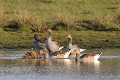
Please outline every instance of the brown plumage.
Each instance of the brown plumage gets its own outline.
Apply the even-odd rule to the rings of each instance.
[[[32,49],[31,52],[27,52],[24,56],[23,54],[23,59],[39,59],[40,55],[39,52],[35,51]]]
[[[40,39],[38,34],[34,34],[34,39],[33,37],[32,43],[35,48],[37,48],[41,50],[41,49],[45,49],[46,47],[45,48],[45,43],[46,39],[44,38]]]
[[[76,49],[74,52],[75,55],[76,53],[76,58],[74,59],[79,60],[81,59],[82,60],[97,60],[100,56],[102,53],[90,53],[82,54],[80,57],[80,51]]]
[[[61,50],[62,51],[58,51],[53,54],[55,55],[51,55],[51,58],[68,58],[70,54],[71,50],[67,51]]]
[[[98,55],[101,55],[103,53],[85,53],[87,54],[83,54],[83,55],[79,57],[82,58],[92,58]]]
[[[67,50],[71,49],[72,51],[71,50],[71,55],[75,55],[74,52],[74,50],[78,49],[79,51],[80,49],[80,53],[81,52],[87,49],[82,49],[77,46],[79,45],[74,44],[73,46],[72,41],[72,36],[69,34],[64,37],[67,38],[68,40]]]
[[[53,54],[55,52],[60,51],[60,46],[57,42],[52,40],[52,30],[50,29],[48,29],[47,33],[48,31],[48,37],[46,41],[46,47],[50,54]]]

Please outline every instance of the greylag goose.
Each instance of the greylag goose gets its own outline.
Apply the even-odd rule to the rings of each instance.
[[[40,39],[39,38],[38,34],[34,34],[34,39],[33,37],[32,43],[34,47],[40,50],[45,48],[45,38],[44,40]]]
[[[51,54],[51,51],[53,53],[61,50],[61,47],[58,46],[60,46],[56,41],[52,41],[52,30],[50,29],[48,29],[48,37],[46,41],[46,47],[50,54]]]
[[[71,52],[71,50],[68,51],[62,50],[60,51],[54,52],[57,54],[51,55],[50,54],[50,58],[52,58],[61,59],[62,57],[62,59],[67,58],[68,58]]]
[[[38,54],[39,52],[39,55],[43,55],[44,54],[44,55],[46,59],[46,54],[45,54],[42,52],[46,51],[47,52],[46,46],[45,45],[45,41],[46,39],[45,38],[41,39],[40,40],[38,34],[34,34],[34,37],[32,41],[34,47],[38,50],[39,50]],[[33,53],[32,51],[31,53]],[[40,57],[39,56],[39,58],[40,58]]]
[[[32,49],[31,52],[27,52],[25,55],[24,54],[22,58],[25,59],[33,59],[46,58],[44,59],[48,58],[46,59],[50,58],[54,59],[58,59],[63,58],[61,59],[65,58],[68,58],[70,54],[71,50],[67,51],[63,51],[63,50],[55,52],[55,54],[51,55],[47,52],[49,51],[44,50],[44,49],[39,51],[39,52]],[[41,53],[42,53],[42,54],[41,55]]]
[[[32,47],[32,49],[31,52],[27,52],[24,56],[23,54],[23,59],[39,59],[40,55],[39,52],[34,51]]]
[[[66,39],[67,37],[68,41],[67,49],[71,49],[71,51],[72,49],[71,54],[73,54],[74,50],[79,49],[80,51],[81,52],[87,49],[82,49],[78,47],[78,46],[74,44],[73,46],[72,41],[72,36],[69,34],[65,36]]]
[[[76,61],[79,60],[98,60],[98,59],[102,53],[87,53],[80,56],[80,52],[77,48],[76,50],[74,50],[75,55],[76,53]]]

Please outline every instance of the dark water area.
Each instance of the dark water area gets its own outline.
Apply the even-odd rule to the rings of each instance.
[[[80,61],[76,62],[75,59],[71,58],[73,59],[20,59],[26,52],[28,50],[0,50],[0,80],[119,80],[120,78],[120,49],[97,49],[93,50],[87,50],[84,52],[82,53],[93,52],[100,52],[104,53],[100,56],[99,60],[93,61],[94,62]]]

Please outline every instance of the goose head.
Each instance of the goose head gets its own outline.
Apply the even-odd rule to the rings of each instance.
[[[50,29],[47,30],[48,33],[52,33],[52,30]]]
[[[52,30],[50,29],[47,30],[48,34],[48,38],[52,38]]]
[[[73,37],[69,34],[65,36],[65,38],[70,39]]]
[[[34,34],[34,37],[32,37],[36,40],[39,40],[39,38],[38,34]]]

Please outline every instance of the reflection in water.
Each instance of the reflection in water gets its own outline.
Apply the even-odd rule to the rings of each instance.
[[[62,65],[69,66],[71,65],[71,60],[69,59],[52,59],[52,64],[55,65],[64,66]]]
[[[37,66],[42,66],[40,65],[47,66],[49,65],[49,60],[47,59],[40,59],[42,60],[38,59],[32,59],[30,60],[32,65]]]
[[[21,59],[17,59],[17,58],[22,56],[23,53],[18,54],[14,54],[10,53],[11,54],[5,54],[1,53],[0,56],[0,80],[63,80],[61,79],[66,80],[119,80],[120,78],[120,58],[118,57],[117,58],[113,56],[118,56],[120,55],[105,55],[105,53],[101,56],[99,60],[93,61],[77,61],[76,63],[75,59],[71,58],[73,59],[27,59],[29,60]],[[3,56],[4,58],[4,59],[2,58]]]
[[[87,69],[88,71],[91,70],[92,70],[93,73],[98,73],[100,69],[100,61],[98,60],[94,60],[90,61],[86,60],[80,60],[82,61],[77,61],[76,64],[79,69],[79,67],[81,68],[86,71],[82,71],[85,72],[86,72]]]
[[[117,78],[120,78],[120,76],[117,74],[120,74],[119,67],[120,69],[120,64],[118,63],[120,60],[120,59],[115,60],[113,59],[105,60],[107,59],[100,59],[100,61],[91,61],[93,62],[87,61],[81,61],[75,62],[75,60],[73,59],[50,59],[52,60],[44,59],[30,59],[32,60],[16,59],[13,60],[9,59],[5,59],[7,60],[2,59],[1,61],[0,59],[0,80],[6,80],[9,76],[9,80],[16,80],[17,77],[17,80],[25,79],[26,80],[40,80],[38,79],[47,80],[45,79],[54,80],[56,79],[61,80],[61,79],[68,80],[98,80],[102,80],[106,79],[107,76],[108,80],[112,80],[113,79],[109,79],[113,76],[117,76]],[[98,78],[101,77],[100,79]],[[116,78],[115,80],[117,80]],[[2,79],[3,78],[5,79]]]

